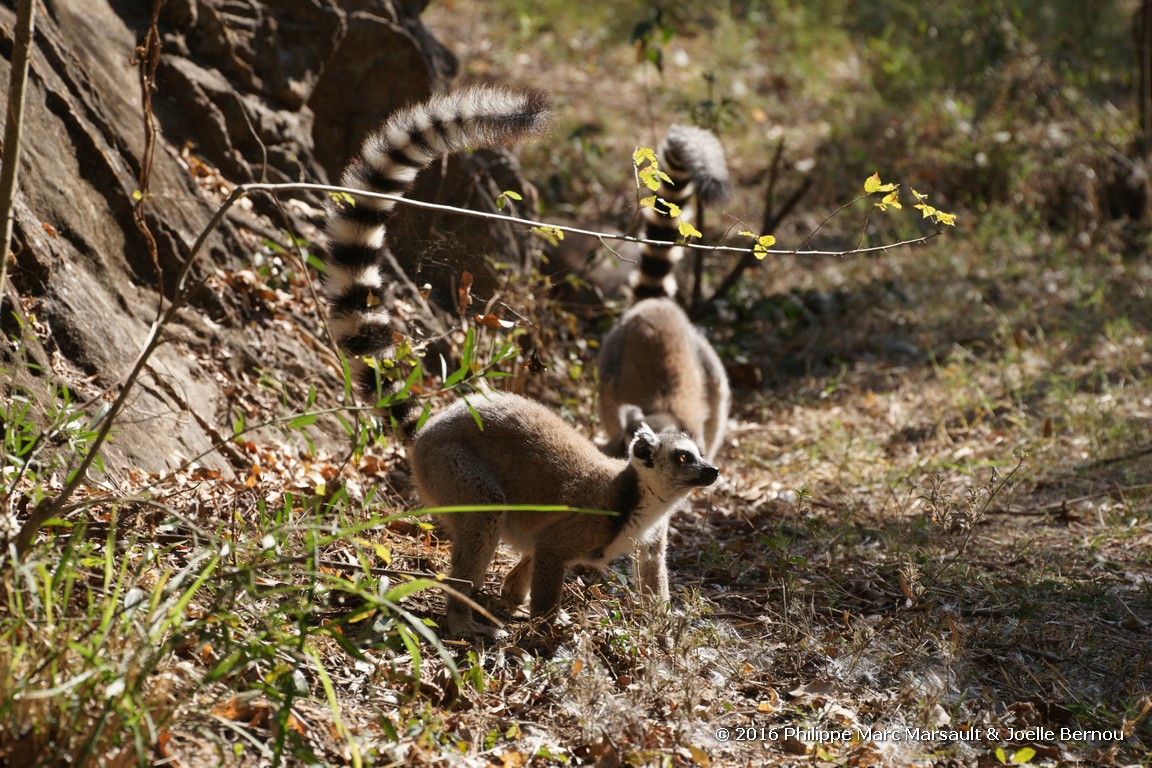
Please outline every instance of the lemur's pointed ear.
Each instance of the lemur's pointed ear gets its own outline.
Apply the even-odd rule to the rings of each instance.
[[[659,440],[656,435],[646,423],[641,423],[634,436],[629,450],[632,458],[641,462],[648,467],[653,467],[655,451]]]
[[[624,404],[618,407],[618,418],[622,429],[627,429],[632,423],[644,420],[644,413],[642,409],[635,405],[631,404]]]

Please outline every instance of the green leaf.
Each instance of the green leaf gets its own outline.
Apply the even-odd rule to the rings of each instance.
[[[453,386],[463,380],[471,371],[474,360],[474,352],[475,336],[474,329],[470,327],[467,331],[461,355],[461,362],[460,367],[447,378],[444,383],[445,388]]]
[[[426,578],[418,578],[403,582],[389,589],[385,594],[383,598],[391,602],[399,602],[410,595],[423,590],[433,588],[439,588],[440,583],[436,579]]]
[[[303,427],[310,426],[316,422],[318,417],[316,412],[302,414],[296,417],[289,422],[288,427],[291,429],[298,429]]]
[[[554,246],[564,239],[564,232],[558,228],[544,225],[532,227],[532,232]]]
[[[496,202],[497,208],[501,210],[506,206],[508,200],[520,201],[523,199],[521,195],[511,190],[505,190],[497,197]]]

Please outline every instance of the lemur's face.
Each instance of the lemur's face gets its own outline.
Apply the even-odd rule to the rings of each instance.
[[[629,449],[630,459],[637,472],[649,482],[656,491],[678,492],[689,488],[710,486],[719,478],[719,470],[702,459],[699,448],[686,432],[667,431],[657,434],[644,423],[636,431]]]

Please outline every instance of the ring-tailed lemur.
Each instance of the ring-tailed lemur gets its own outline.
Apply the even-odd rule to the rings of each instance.
[[[677,246],[666,248],[644,245],[640,269],[633,273],[635,303],[603,340],[599,357],[599,406],[602,423],[609,435],[608,452],[621,456],[636,426],[643,420],[658,431],[667,428],[683,430],[694,436],[707,460],[715,457],[724,434],[730,405],[730,390],[724,367],[712,346],[673,299],[677,289],[673,268],[685,249]],[[681,206],[683,217],[691,217],[693,194],[701,204],[725,199],[729,195],[728,172],[722,147],[714,134],[704,129],[675,125],[658,148],[657,155],[672,182],[663,179],[658,195]],[[646,239],[675,240],[678,234],[670,219],[645,207]]]
[[[417,430],[420,407],[408,399],[382,409],[408,444],[413,477],[422,500],[428,506],[487,505],[554,505],[615,511],[615,515],[522,511],[473,512],[440,516],[452,542],[450,576],[478,588],[502,538],[520,551],[523,557],[506,578],[503,592],[515,602],[522,602],[530,587],[532,615],[549,617],[558,607],[567,566],[574,562],[602,563],[633,548],[633,540],[646,544],[665,517],[693,488],[713,484],[719,471],[703,460],[693,440],[685,433],[656,433],[642,425],[631,442],[627,460],[604,456],[592,442],[543,405],[520,396],[505,394],[454,403]],[[342,177],[343,186],[375,192],[403,193],[419,171],[441,155],[472,147],[509,143],[542,133],[547,123],[547,98],[543,93],[487,87],[464,90],[406,108],[390,117],[365,143]],[[376,368],[361,361],[364,356],[386,357],[393,353],[395,333],[385,305],[386,219],[395,202],[358,196],[353,204],[338,201],[330,207],[327,220],[328,262],[324,280],[331,330],[354,370],[359,394],[372,401],[399,391],[400,382],[379,381]],[[466,603],[450,597],[445,621],[447,632],[458,635],[493,635],[493,629],[476,623]],[[637,566],[649,591],[667,582],[663,561],[644,556]]]
[[[633,298],[637,301],[603,340],[598,360],[600,418],[609,439],[604,451],[620,456],[644,423],[657,431],[687,432],[696,442],[708,462],[714,459],[725,433],[730,404],[730,390],[726,372],[716,352],[700,330],[696,328],[674,298],[677,286],[673,271],[684,250],[679,247],[656,247],[644,244],[639,270],[633,273]],[[728,197],[728,173],[722,149],[714,133],[698,128],[674,125],[656,152],[672,183],[663,180],[658,195],[682,207],[682,217],[691,217],[693,194],[700,204]],[[668,217],[645,208],[645,239],[675,240],[679,233]],[[647,548],[638,555],[637,564],[647,559],[665,563],[669,514],[654,531]],[[663,602],[668,599],[666,567],[661,574],[664,581],[650,591]]]

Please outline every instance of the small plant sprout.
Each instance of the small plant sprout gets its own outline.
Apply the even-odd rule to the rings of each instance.
[[[496,199],[496,205],[499,210],[502,210],[509,205],[509,201],[519,202],[523,200],[523,196],[512,190],[504,190]]]

